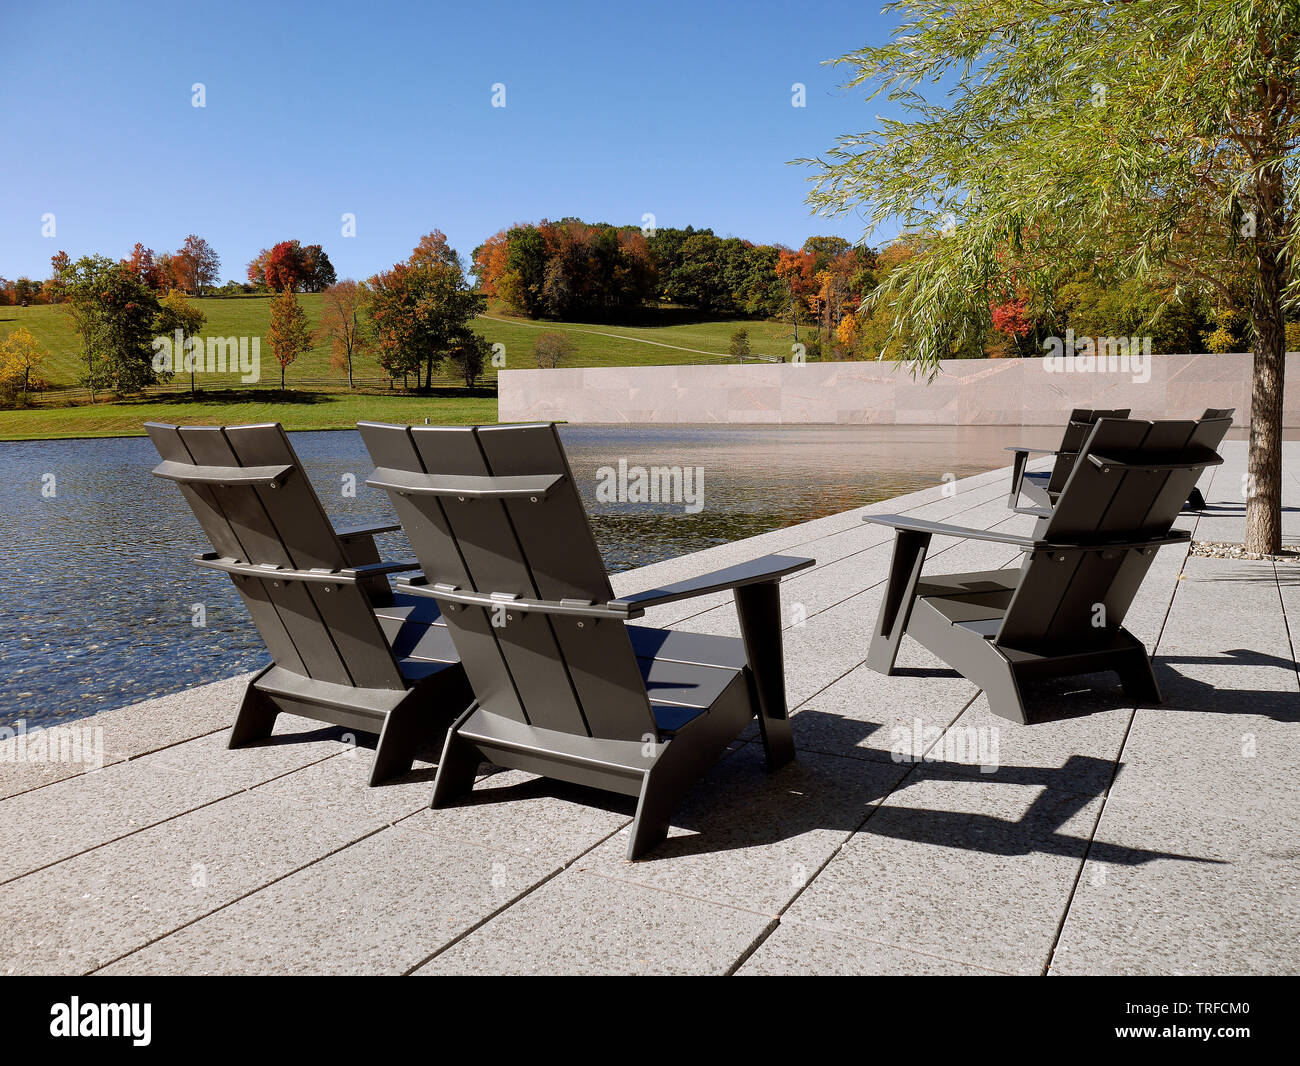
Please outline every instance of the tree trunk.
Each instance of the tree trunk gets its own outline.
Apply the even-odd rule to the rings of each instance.
[[[1284,243],[1286,204],[1278,169],[1270,167],[1257,178],[1255,232],[1256,274],[1252,298],[1253,356],[1253,375],[1248,474],[1246,486],[1246,551],[1273,555],[1281,550],[1281,506],[1283,399],[1285,368],[1285,319],[1282,296],[1286,271]]]
[[[284,364],[281,364],[281,393],[283,394],[285,390],[285,374],[286,368]]]
[[[1281,550],[1281,499],[1283,400],[1285,361],[1285,328],[1276,269],[1267,273],[1260,271],[1253,302],[1254,345],[1253,350],[1253,380],[1248,467],[1245,546],[1248,551],[1264,554],[1274,554]]]

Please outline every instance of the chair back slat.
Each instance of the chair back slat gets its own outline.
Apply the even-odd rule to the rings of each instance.
[[[179,441],[188,462],[201,466],[250,467],[288,465],[292,472],[275,486],[230,484],[180,485],[218,553],[242,562],[300,569],[340,570],[350,563],[282,428],[277,424],[235,427],[150,427],[163,458],[182,461],[174,446]],[[311,583],[234,575],[233,580],[277,665],[301,676],[342,685],[398,690],[406,687],[401,672],[361,585],[351,582]]]
[[[1057,544],[1096,537],[1117,524],[1109,511],[1126,476],[1122,473],[1104,473],[1087,459],[1088,454],[1128,453],[1138,448],[1149,431],[1151,423],[1136,420],[1120,419],[1102,419],[1093,426],[1049,519],[1042,533],[1042,538]]]
[[[311,591],[302,583],[266,579],[260,582],[292,637],[309,678],[348,686],[352,680],[314,605]],[[244,561],[260,565],[268,564],[294,568],[293,558],[271,522],[255,488],[250,486],[228,486],[215,489],[224,512],[249,555]],[[220,427],[181,427],[181,435],[198,462],[213,465],[241,465]],[[289,479],[302,476],[299,469]]]
[[[1164,534],[1180,512],[1193,483],[1192,471],[1157,470],[1132,470],[1100,475],[1117,481],[1111,501],[1098,525],[1098,533],[1115,533],[1135,539]],[[1137,454],[1161,455],[1184,455],[1198,423],[1191,421],[1162,421],[1153,423],[1139,423],[1148,427]],[[1160,507],[1160,501],[1168,496],[1178,497],[1181,490],[1181,498],[1172,499],[1172,506]],[[1090,474],[1096,475],[1098,468],[1090,463]]]
[[[440,495],[389,491],[429,582],[455,585],[475,592],[532,599],[606,601],[613,595],[559,439],[552,426],[466,427],[400,427],[366,423],[359,428],[378,468],[437,476]],[[511,610],[505,600],[498,609],[444,604],[444,614],[475,694],[484,708],[537,727],[611,739],[637,739],[654,731],[654,721],[627,634],[621,622]],[[446,495],[447,478],[473,479],[554,474],[559,479],[549,491],[534,498]],[[485,482],[465,481],[481,490]]]
[[[231,558],[247,559],[245,551],[216,499],[214,489],[207,485],[176,482],[213,548],[219,555]],[[178,426],[161,423],[145,423],[146,432],[163,460],[185,465],[197,465],[195,460],[180,435]]]
[[[286,670],[305,676],[307,669],[288,630],[262,584],[256,581],[236,581],[235,586],[274,661]],[[215,551],[221,556],[247,560],[249,557],[216,497],[216,489],[207,485],[192,485],[176,482]],[[158,423],[146,423],[146,431],[163,459],[184,464],[197,464],[196,460],[183,440],[177,426]]]

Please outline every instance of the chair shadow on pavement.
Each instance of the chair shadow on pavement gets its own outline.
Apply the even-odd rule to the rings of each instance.
[[[1011,857],[1038,854],[1062,855],[1118,865],[1137,865],[1160,859],[1214,864],[1217,860],[1089,840],[1093,822],[1085,820],[1075,832],[1062,829],[1108,789],[1117,766],[1111,760],[1073,753],[1060,767],[1001,765],[986,775],[975,765],[941,761],[891,761],[886,750],[867,758],[846,755],[886,725],[808,708],[793,715],[799,759],[771,775],[764,771],[760,744],[744,743],[724,757],[684,798],[672,821],[678,831],[640,861],[645,862],[772,846],[818,831],[881,836],[917,843]],[[504,818],[508,804],[549,798],[633,817],[636,799],[536,776],[498,787],[488,783],[504,771],[490,772],[458,806],[492,806]],[[1162,705],[1196,704],[1195,709],[1263,714],[1259,697],[1289,694],[1220,689],[1182,676],[1163,663],[1179,662],[1293,667],[1289,660],[1239,649],[1217,656],[1171,656],[1157,660],[1157,672],[1168,693],[1172,680],[1193,695]],[[1017,819],[972,811],[909,807],[899,802],[910,786],[949,785],[969,807],[974,790],[991,785],[1036,789],[1037,793]],[[1038,718],[1043,722],[1080,718],[1097,711],[1130,707],[1118,685],[1091,684],[1088,676],[1038,687],[1050,708]],[[345,739],[349,731],[331,726],[274,736],[256,746],[279,746]],[[439,752],[424,751],[417,767],[389,784],[432,783]],[[1300,721],[1300,699],[1279,703],[1270,713],[1280,722]],[[354,733],[356,746],[374,749],[374,734]],[[935,676],[951,674],[943,669],[919,668],[899,672]],[[1034,725],[1005,724],[1006,730],[1032,730]],[[893,793],[888,804],[873,806]]]
[[[773,846],[819,831],[880,836],[1007,857],[1041,854],[1062,855],[1121,865],[1137,865],[1162,858],[1209,864],[1218,861],[1180,853],[1127,847],[1088,840],[1094,822],[1084,818],[1076,832],[1062,829],[1108,787],[1115,765],[1109,760],[1074,754],[1060,767],[1003,766],[986,777],[974,766],[922,762],[902,764],[880,758],[853,758],[803,747],[796,761],[769,775],[764,769],[760,744],[749,743],[728,754],[686,795],[672,820],[676,832],[638,862],[647,863]],[[948,786],[969,806],[975,792],[990,785],[1015,785],[1039,791],[1017,819],[969,811],[909,807],[899,803],[908,787],[939,782]],[[464,800],[465,805],[499,805],[547,797],[633,816],[636,800],[540,777],[498,787],[479,787]],[[830,729],[841,742],[856,734],[861,740],[885,726],[846,718],[808,708],[795,716],[796,744],[800,724]],[[787,862],[786,849],[778,850],[771,861]],[[886,807],[874,805],[894,793]]]
[[[1176,669],[1177,665],[1241,668],[1275,668],[1295,674],[1297,664],[1288,658],[1237,647],[1218,654],[1158,654],[1152,662],[1164,699],[1163,703],[1141,705],[1152,709],[1196,711],[1226,714],[1244,714],[1267,717],[1284,724],[1300,723],[1300,696],[1295,689],[1230,688],[1189,676]]]

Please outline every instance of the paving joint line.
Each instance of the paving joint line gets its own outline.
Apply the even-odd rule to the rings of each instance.
[[[0,888],[50,868],[171,822],[262,787],[335,758],[341,757],[342,753],[333,753],[291,770],[286,771],[249,786],[242,786],[233,791],[130,831],[100,842],[73,853],[0,881]],[[112,765],[125,766],[126,761]]]
[[[82,770],[64,777],[41,783],[0,798],[0,804],[10,799],[61,783],[103,771],[115,766],[125,765],[187,743],[229,730],[230,726],[222,726],[213,730],[188,737],[142,752],[119,759],[95,769]],[[92,714],[84,718],[71,719],[70,721],[85,721],[96,716]],[[43,727],[44,728],[57,728],[57,726]],[[97,713],[109,713],[105,711]]]
[[[265,882],[218,906],[144,942],[86,972],[86,975],[93,975],[122,960],[147,948],[244,900],[257,893],[331,857],[362,841],[382,832],[392,826],[386,823],[343,843],[330,851]]]
[[[1101,795],[1101,802],[1058,923],[1056,932],[1048,951],[1040,976],[1049,976],[1074,902],[1113,787],[1123,762],[1123,756],[1140,708],[1134,705],[1128,718],[1120,746],[1113,760],[1110,778]],[[1154,660],[1176,600],[1190,551],[1190,543],[1186,549],[1173,583],[1173,587],[1163,615],[1150,658]],[[1190,540],[1194,540],[1200,519],[1199,513],[1193,520]],[[1207,488],[1208,492],[1213,484],[1213,475]]]
[[[884,794],[872,804],[860,823],[855,828],[850,830],[831,853],[805,881],[778,912],[772,927],[760,935],[741,957],[726,971],[726,976],[734,976],[736,972],[762,945],[780,923],[782,917],[812,885],[849,843],[866,825],[892,795],[901,789],[923,761],[924,757],[939,742],[937,738],[922,754],[922,759],[913,762]],[[961,706],[943,732],[959,719],[978,697],[978,693]]]

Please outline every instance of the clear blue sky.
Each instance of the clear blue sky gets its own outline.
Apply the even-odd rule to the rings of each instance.
[[[786,161],[820,153],[841,133],[869,129],[877,107],[837,88],[844,75],[821,61],[887,38],[892,23],[875,5],[831,0],[823,4],[662,2],[627,8],[616,3],[469,2],[453,3],[173,3],[7,5],[0,62],[4,157],[0,170],[0,275],[45,278],[55,250],[125,256],[137,240],[159,251],[176,249],[190,231],[207,238],[222,258],[221,278],[244,279],[244,265],[260,248],[289,237],[323,245],[341,277],[364,277],[406,256],[421,234],[438,227],[464,256],[495,231],[514,222],[565,217],[636,225],[650,211],[660,226],[712,227],[718,234],[797,245],[814,232],[861,238],[860,222],[810,217],[805,171]],[[807,107],[791,107],[791,84],[807,85]],[[339,235],[344,211],[356,214],[356,238]],[[56,238],[41,237],[41,215],[55,213]],[[191,106],[191,85],[206,86],[206,108]],[[491,107],[492,85],[506,86],[506,108]]]

